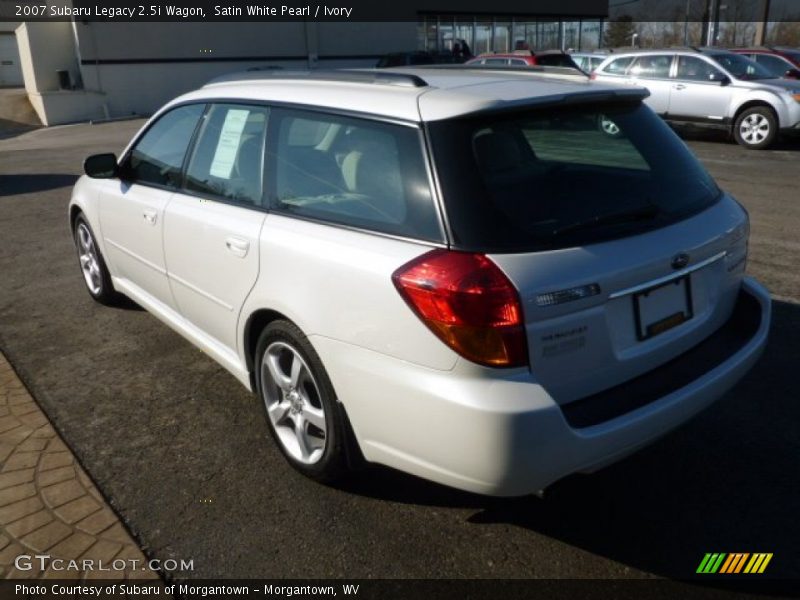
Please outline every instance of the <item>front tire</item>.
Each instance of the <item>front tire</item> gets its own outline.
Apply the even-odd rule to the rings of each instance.
[[[736,120],[734,126],[734,137],[737,143],[749,149],[765,149],[775,141],[778,131],[777,120],[772,110],[763,106],[758,106],[743,111]]]
[[[80,214],[75,220],[74,231],[74,238],[80,266],[88,292],[95,301],[105,305],[114,305],[118,303],[121,297],[114,289],[108,269],[96,242],[94,234],[84,215]]]
[[[256,385],[270,431],[283,455],[294,468],[306,476],[324,483],[334,482],[347,473],[347,436],[342,409],[338,403],[331,383],[321,361],[303,333],[289,321],[279,320],[269,324],[260,335],[256,351]]]

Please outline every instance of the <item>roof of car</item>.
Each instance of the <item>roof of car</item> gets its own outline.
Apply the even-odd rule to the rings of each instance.
[[[583,77],[549,76],[546,71],[500,71],[449,66],[445,67],[399,67],[395,68],[331,71],[260,71],[233,75],[210,82],[204,87],[174,100],[170,105],[193,100],[230,99],[277,102],[312,107],[321,107],[411,121],[432,121],[485,111],[535,105],[647,97],[646,89],[593,82]]]

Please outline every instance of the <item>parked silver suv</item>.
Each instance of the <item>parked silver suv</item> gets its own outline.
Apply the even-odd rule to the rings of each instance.
[[[671,122],[700,124],[725,129],[731,132],[738,143],[748,148],[761,149],[770,146],[776,139],[779,131],[800,131],[800,82],[777,79],[758,64],[740,55],[725,50],[688,48],[617,53],[610,56],[594,71],[592,78],[607,82],[622,82],[646,87],[651,94],[646,102],[660,115]]]

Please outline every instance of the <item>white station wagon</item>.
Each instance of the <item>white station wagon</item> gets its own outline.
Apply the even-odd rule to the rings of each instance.
[[[572,472],[591,472],[658,438],[722,396],[755,363],[766,342],[771,310],[768,292],[745,275],[749,230],[747,211],[718,187],[674,133],[643,102],[645,90],[547,76],[454,68],[421,68],[373,71],[253,73],[240,79],[216,82],[174,100],[154,115],[122,153],[90,156],[74,190],[68,214],[90,296],[105,304],[127,295],[206,352],[260,397],[270,430],[286,458],[299,472],[329,482],[366,459],[464,490],[497,496],[534,493]],[[611,118],[622,134],[609,137],[597,123]]]

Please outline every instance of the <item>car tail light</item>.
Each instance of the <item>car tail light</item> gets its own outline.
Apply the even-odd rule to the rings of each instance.
[[[522,310],[516,289],[497,265],[484,255],[436,249],[421,256],[400,267],[391,277],[400,294],[420,319],[446,344],[465,358],[483,365],[498,367],[517,367],[527,365],[527,348]]]

